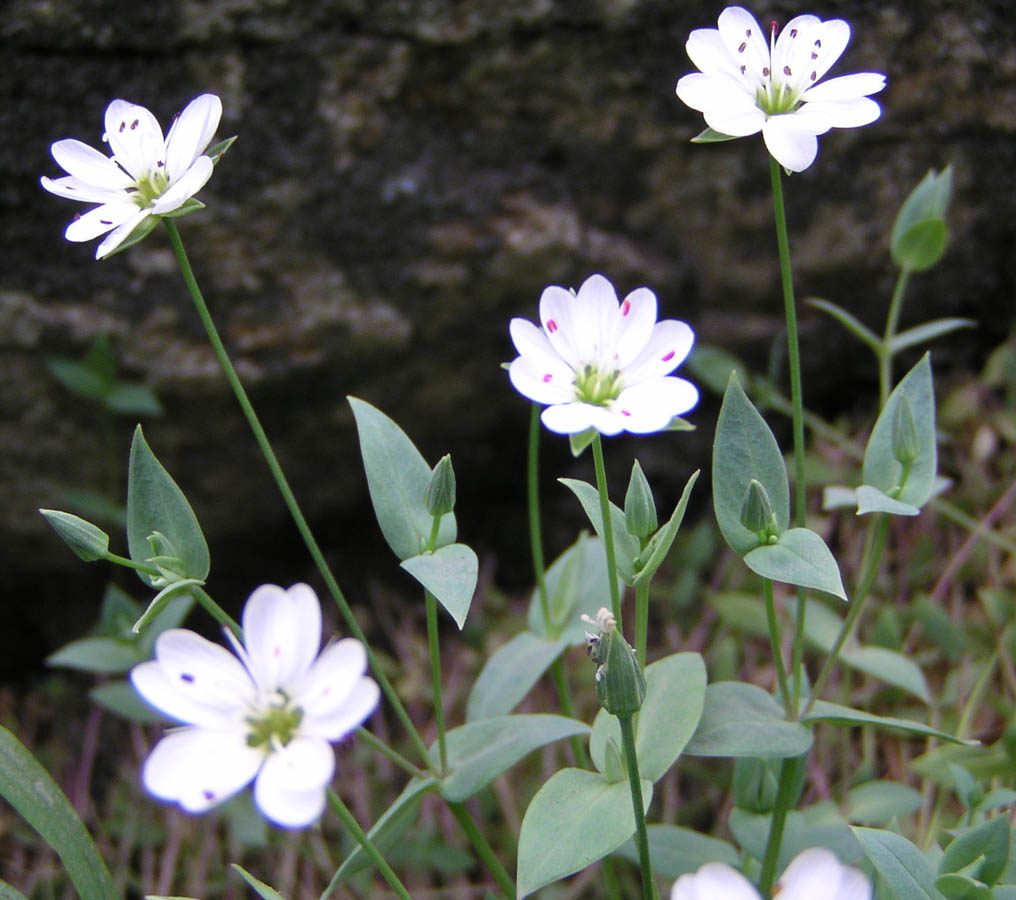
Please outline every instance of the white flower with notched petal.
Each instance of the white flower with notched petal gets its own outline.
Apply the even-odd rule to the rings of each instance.
[[[541,329],[526,319],[516,318],[510,322],[510,334],[519,356],[509,365],[509,376],[514,387],[527,398],[547,406],[540,417],[547,428],[560,434],[576,434],[592,428],[607,436],[622,432],[651,433],[665,429],[672,419],[696,406],[699,391],[689,381],[668,375],[688,356],[695,338],[690,326],[678,320],[656,321],[657,299],[648,288],[638,288],[619,303],[613,285],[601,275],[592,275],[574,292],[558,286],[546,287],[540,301]]]
[[[376,709],[380,693],[374,681],[364,675],[367,659],[361,642],[348,638],[329,645],[320,655],[321,613],[318,598],[309,586],[300,583],[286,590],[274,585],[262,585],[251,594],[243,613],[245,647],[226,632],[238,656],[186,629],[169,629],[156,639],[154,660],[137,665],[130,674],[134,687],[148,703],[187,726],[169,732],[160,740],[144,764],[142,776],[146,788],[159,799],[179,803],[187,812],[202,812],[228,798],[256,778],[254,797],[265,816],[283,827],[304,827],[317,819],[325,807],[325,790],[334,773],[334,755],[329,743],[339,740],[356,728]]]
[[[728,7],[719,15],[718,28],[694,29],[685,45],[690,58],[700,71],[681,77],[675,91],[685,104],[703,113],[706,123],[714,130],[730,137],[740,137],[762,132],[769,153],[786,169],[796,173],[809,167],[817,155],[817,137],[833,128],[860,127],[880,117],[880,106],[868,96],[885,88],[885,76],[876,72],[841,76],[818,83],[845,50],[850,37],[850,25],[841,19],[823,21],[813,15],[800,15],[789,21],[777,38],[774,22],[768,39],[751,13],[740,7]]]
[[[148,109],[119,99],[110,102],[105,114],[105,140],[113,154],[109,157],[77,139],[57,140],[50,148],[54,159],[69,175],[54,179],[41,177],[43,188],[61,197],[99,205],[74,219],[64,233],[67,240],[81,243],[110,232],[97,248],[96,259],[108,256],[150,216],[164,216],[178,210],[205,185],[212,173],[213,159],[203,154],[218,126],[222,109],[219,97],[205,93],[191,101],[173,123],[165,140],[159,123]]]
[[[823,848],[810,848],[793,859],[775,887],[772,897],[784,900],[872,900],[872,885],[860,870],[841,864],[832,852]],[[758,892],[744,876],[725,863],[708,863],[694,873],[681,876],[672,888],[671,900],[760,900]]]

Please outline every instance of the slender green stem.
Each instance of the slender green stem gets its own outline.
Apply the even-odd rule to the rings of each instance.
[[[603,531],[603,540],[605,547],[608,579],[613,613],[618,628],[623,635],[620,599],[617,577],[617,572],[609,498],[601,438],[597,432],[592,444]]]
[[[635,607],[635,645],[636,659],[644,669],[647,662],[648,616],[649,600],[649,580],[642,580],[636,584]]]
[[[134,561],[130,559],[107,551],[104,558],[108,561],[124,567],[130,568],[148,575],[154,576],[158,576],[162,574],[158,569]]]
[[[900,270],[893,292],[888,313],[882,344],[882,349],[879,355],[879,374],[880,408],[883,408],[888,400],[892,385],[892,360],[893,354],[890,347],[892,340],[896,333],[902,308],[902,304],[911,270],[905,267]]]
[[[562,714],[570,718],[577,718],[572,700],[562,659],[560,655],[551,666],[551,675],[557,691]],[[581,736],[575,735],[570,738],[570,742],[577,764],[583,768],[590,768],[584,742]]]
[[[655,883],[653,879],[640,778],[637,759],[633,724],[631,716],[618,716],[631,794],[636,827],[635,842],[639,858],[642,875],[644,900],[656,900],[657,894]]]
[[[243,640],[243,631],[240,625],[205,591],[200,587],[196,585],[189,588],[202,607],[221,625],[228,628],[239,639]]]
[[[333,597],[350,631],[364,646],[373,675],[420,756],[433,769],[433,763],[423,741],[370,646],[335,578],[307,522],[283,472],[266,434],[229,357],[216,328],[192,270],[178,230],[171,219],[163,219],[184,280],[224,375],[231,387],[294,522],[327,588]]]
[[[854,629],[875,578],[879,569],[887,538],[890,518],[888,514],[880,513],[877,521],[873,526],[874,531],[862,575],[849,610],[834,644],[825,661],[813,688],[810,699],[805,710],[805,715],[820,697],[837,662],[842,648]]]
[[[793,799],[799,776],[799,766],[804,764],[805,757],[787,758],[782,761],[775,804],[772,813],[768,838],[760,876],[759,889],[761,896],[769,898],[775,877],[787,815]]]
[[[551,620],[549,601],[545,578],[545,564],[543,551],[539,496],[539,464],[540,406],[532,403],[528,437],[527,468],[527,494],[531,556],[542,614],[549,635],[552,636],[554,626]]]
[[[794,523],[798,526],[804,526],[806,507],[806,490],[804,468],[804,418],[798,333],[789,244],[783,197],[780,164],[771,156],[770,163],[774,210],[786,324],[792,410],[795,501],[794,506]]]
[[[367,729],[361,726],[356,729],[357,737],[377,752],[384,756],[411,776],[423,779],[428,777],[428,773],[416,766]]]
[[[435,717],[438,734],[440,769],[442,774],[447,773],[447,757],[441,671],[436,597],[429,591],[425,591],[427,632],[432,676],[432,683]]]
[[[804,681],[803,662],[803,656],[807,603],[807,590],[799,586],[797,590],[795,617],[795,633],[792,653],[791,670],[794,674],[793,689],[793,716],[795,719],[800,708],[802,685]]]
[[[449,808],[455,817],[507,900],[514,900],[516,893],[514,881],[501,863],[493,849],[479,830],[465,807],[462,803],[448,803]]]
[[[780,690],[786,714],[790,718],[794,718],[796,710],[792,703],[786,672],[783,660],[779,625],[776,614],[772,581],[768,579],[763,579],[763,587],[771,650]]]
[[[333,789],[329,787],[327,791],[327,796],[330,807],[339,817],[345,826],[349,830],[382,875],[401,900],[412,900],[411,896],[391,867],[374,844],[368,837],[351,812]]]

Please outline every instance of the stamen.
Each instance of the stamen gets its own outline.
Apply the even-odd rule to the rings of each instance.
[[[189,683],[194,683],[195,678],[192,674],[186,673],[181,673],[180,677],[184,682]]]
[[[746,74],[746,68],[745,64],[740,66],[740,71],[742,75]]]
[[[632,415],[630,411],[626,410],[621,410],[622,415],[628,417]]]
[[[547,331],[552,334],[558,330],[558,326],[555,320],[552,319],[547,321]]]
[[[783,74],[789,77],[793,74],[789,65],[785,65],[783,70]]]
[[[813,70],[810,76],[810,80],[813,82],[817,80],[817,71]]]
[[[666,362],[670,361],[675,355],[675,351],[671,350],[661,358],[661,361]]]
[[[796,37],[798,33],[798,29],[796,28],[792,28],[790,34],[791,38],[796,38]]]
[[[543,383],[550,383],[552,379],[552,373],[548,373],[544,375],[542,379]]]
[[[764,77],[769,77],[770,73],[770,70],[768,66],[767,66],[763,68],[762,72]]]
[[[108,225],[112,227],[113,223],[111,220],[104,220],[100,219],[100,223],[104,225]]]
[[[212,791],[206,789],[202,791],[203,798],[210,802],[215,799],[215,795]]]
[[[123,133],[126,127],[126,123],[122,120],[118,129],[118,133]]]
[[[742,54],[745,50],[747,45],[747,42],[743,42],[738,46],[738,52]]]
[[[139,124],[139,120],[135,119],[129,128],[133,131],[137,128]]]
[[[629,314],[631,305],[628,299],[623,301],[621,308],[621,315],[626,316]]]

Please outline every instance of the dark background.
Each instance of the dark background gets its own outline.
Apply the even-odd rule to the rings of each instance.
[[[110,336],[125,376],[147,382],[165,403],[166,415],[145,422],[147,439],[194,504],[212,547],[211,593],[234,612],[255,585],[315,577],[204,337],[162,232],[106,262],[94,262],[94,247],[61,239],[76,205],[44,193],[37,178],[62,174],[48,154],[51,141],[72,136],[99,147],[104,108],[116,96],[146,105],[163,123],[204,90],[220,94],[225,110],[219,136],[240,135],[201,196],[209,209],[179,222],[200,282],[297,493],[354,603],[370,602],[380,581],[415,594],[399,574],[368,509],[347,393],[366,398],[396,418],[432,461],[450,450],[458,473],[460,530],[497,584],[519,590],[529,579],[521,495],[528,406],[512,391],[499,364],[515,355],[506,334],[510,316],[534,317],[541,288],[603,272],[624,292],[646,283],[659,295],[661,316],[689,320],[703,343],[719,344],[761,366],[782,325],[766,155],[758,137],[708,147],[687,143],[704,123],[674,97],[674,82],[692,68],[683,49],[690,29],[714,25],[722,4],[665,0],[313,0],[226,0],[141,3],[62,0],[14,0],[1,6],[0,215],[5,260],[0,280],[0,681],[30,677],[44,655],[83,631],[95,617],[107,571],[77,561],[34,510],[64,506],[68,488],[104,489],[110,464],[122,480],[134,420],[120,418],[108,432],[98,411],[52,380],[45,356],[81,356],[97,336]],[[935,273],[914,278],[902,326],[945,314],[976,318],[980,328],[935,345],[936,374],[976,371],[1009,330],[1012,308],[1016,40],[1007,3],[828,2],[808,11],[851,21],[853,40],[831,75],[877,70],[888,74],[881,120],[866,128],[825,135],[815,165],[785,181],[798,295],[831,298],[880,331],[895,275],[887,254],[887,235],[899,203],[929,168],[956,167],[950,250]],[[868,353],[821,314],[801,309],[807,403],[827,415],[870,414],[875,381]],[[664,508],[671,508],[690,470],[707,463],[717,402],[708,395],[693,415],[697,433],[609,443],[618,500],[632,455],[640,456]],[[588,458],[573,463],[562,439],[544,440],[549,552],[559,552],[582,524],[577,506],[552,480],[559,474],[592,479]],[[803,9],[780,2],[753,9],[760,20],[785,20]],[[694,513],[708,512],[703,479]]]

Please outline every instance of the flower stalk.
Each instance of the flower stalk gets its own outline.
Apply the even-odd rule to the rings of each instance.
[[[597,486],[599,497],[604,543],[606,555],[607,571],[613,615],[620,630],[622,621],[619,589],[617,575],[616,557],[613,536],[613,529],[601,437],[598,432],[593,439],[592,446]]]
[[[622,743],[628,775],[636,826],[635,843],[637,849],[642,877],[643,893],[643,900],[659,900],[652,872],[640,777],[636,752],[633,720],[632,715],[617,717],[621,729]]]

